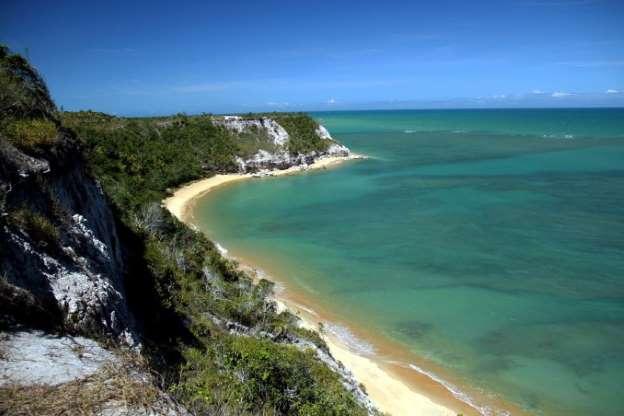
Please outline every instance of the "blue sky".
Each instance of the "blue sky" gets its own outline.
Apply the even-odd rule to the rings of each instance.
[[[4,0],[0,13],[0,40],[17,52],[25,53],[43,74],[57,103],[67,109],[92,109],[116,114],[145,115],[172,113],[323,110],[376,108],[537,107],[624,105],[624,0],[599,0],[385,1],[169,1],[101,2]]]

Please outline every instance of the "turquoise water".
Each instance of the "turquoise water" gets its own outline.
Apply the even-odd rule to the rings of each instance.
[[[624,109],[600,110],[490,110],[315,113],[337,139],[372,158],[328,171],[238,183],[218,191],[196,209],[201,226],[226,247],[277,260],[288,273],[288,279],[352,322],[361,324],[396,341],[447,370],[459,380],[518,404],[537,415],[624,415]]]

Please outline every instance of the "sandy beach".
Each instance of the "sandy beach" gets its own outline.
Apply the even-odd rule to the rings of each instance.
[[[403,415],[408,416],[455,416],[459,413],[467,414],[478,414],[458,401],[451,406],[440,404],[426,395],[411,389],[409,385],[386,369],[381,362],[376,362],[375,358],[359,354],[332,334],[324,333],[323,336],[333,356],[344,364],[364,386],[374,404],[382,411],[395,416]],[[191,225],[190,213],[195,200],[219,186],[241,180],[265,176],[278,176],[299,173],[312,169],[323,169],[349,160],[363,158],[360,154],[346,157],[330,157],[319,159],[315,163],[304,168],[299,166],[277,171],[263,172],[256,174],[219,174],[209,178],[193,182],[178,189],[169,197],[163,201],[164,206],[181,221]],[[308,308],[304,308],[287,295],[278,293],[275,299],[280,306],[286,308],[301,318],[301,325],[316,330],[319,316]],[[253,265],[243,263],[243,267],[256,270]]]
[[[219,186],[229,183],[246,179],[296,174],[312,170],[325,169],[346,161],[366,158],[364,155],[352,154],[344,157],[335,156],[318,158],[312,165],[300,165],[281,170],[261,171],[257,173],[246,173],[218,174],[208,178],[195,181],[183,186],[175,191],[172,196],[168,197],[163,201],[163,205],[177,218],[182,222],[186,222],[186,216],[193,206],[192,202],[206,193]]]

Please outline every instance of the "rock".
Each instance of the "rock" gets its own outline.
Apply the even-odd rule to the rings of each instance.
[[[314,132],[322,139],[331,142],[325,151],[314,151],[304,154],[291,154],[288,150],[289,135],[283,127],[273,119],[266,117],[255,119],[244,119],[239,116],[224,116],[213,119],[213,123],[239,134],[252,129],[263,130],[277,148],[271,151],[260,149],[250,157],[246,158],[237,157],[235,161],[240,172],[253,173],[275,170],[283,170],[295,166],[304,166],[312,164],[316,160],[322,157],[333,156],[345,157],[350,155],[350,149],[334,141],[327,129],[320,124]]]
[[[238,133],[255,128],[265,130],[267,134],[275,146],[285,146],[289,139],[289,135],[282,126],[272,119],[265,117],[257,119],[244,119],[239,116],[225,116],[222,118],[216,118],[213,120],[214,124],[222,126]]]
[[[99,184],[87,174],[78,147],[68,137],[60,140],[61,148],[48,155],[44,153],[38,159],[27,155],[4,140],[0,140],[0,187],[3,191],[3,204],[0,209],[3,220],[0,224],[0,268],[7,287],[15,293],[22,291],[30,293],[35,301],[31,304],[49,311],[47,319],[42,319],[39,328],[49,328],[48,323],[58,321],[63,328],[76,335],[109,335],[126,344],[138,346],[138,338],[135,334],[134,323],[125,300],[124,280],[124,263],[114,218]],[[48,224],[47,230],[56,234],[47,240],[39,233],[33,233],[11,220],[13,214],[21,210],[33,216],[41,223]]]
[[[11,385],[26,386],[36,384],[58,385],[89,376],[100,370],[104,364],[114,359],[113,354],[98,345],[95,341],[81,337],[57,336],[47,335],[40,331],[32,332],[19,332],[12,334],[2,334],[0,340],[0,350],[2,355],[0,359],[0,387]]]
[[[329,132],[323,125],[319,125],[316,130],[316,133],[320,138],[328,140],[333,140],[333,139]]]
[[[123,353],[110,351],[93,340],[82,337],[57,336],[38,331],[20,331],[20,332],[0,334],[0,414],[11,414],[18,410],[22,414],[72,414],[79,408],[84,413],[106,416],[189,416],[187,410],[159,388],[150,372],[139,363],[138,357],[129,352]],[[10,401],[3,402],[4,392],[9,392]]]

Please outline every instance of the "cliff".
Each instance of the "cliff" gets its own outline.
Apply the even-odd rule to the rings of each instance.
[[[257,145],[254,154],[236,157],[236,163],[240,172],[257,172],[263,170],[280,170],[295,166],[312,164],[316,159],[327,156],[347,156],[351,153],[348,148],[336,142],[331,136],[325,127],[321,125],[316,125],[312,133],[317,136],[317,143],[316,148],[301,152],[291,150],[291,136],[279,122],[271,118],[264,116],[257,118],[244,118],[240,116],[214,117],[214,123],[236,133],[239,138],[247,136],[255,136]]]
[[[347,151],[313,120],[302,114],[222,118],[178,115],[169,117],[127,119],[92,112],[58,113],[39,74],[22,58],[0,48],[0,377],[0,413],[7,414],[189,414],[361,415],[377,413],[360,386],[330,354],[317,333],[299,327],[295,316],[279,310],[271,299],[272,283],[264,281],[257,284],[231,261],[222,257],[213,243],[174,219],[158,205],[171,187],[219,172],[280,168]]]
[[[123,271],[124,266],[114,220],[102,190],[94,180],[85,173],[82,158],[71,135],[61,129],[52,147],[39,149],[35,157],[27,154],[3,138],[0,142],[0,184],[2,195],[0,241],[1,251],[0,266],[4,281],[3,296],[18,297],[21,293],[29,292],[31,301],[29,309],[21,308],[16,312],[42,326],[60,328],[71,333],[110,336],[121,339],[132,346],[137,342],[132,322],[124,300]],[[8,319],[16,317],[4,310],[12,305],[5,301],[1,309]]]

